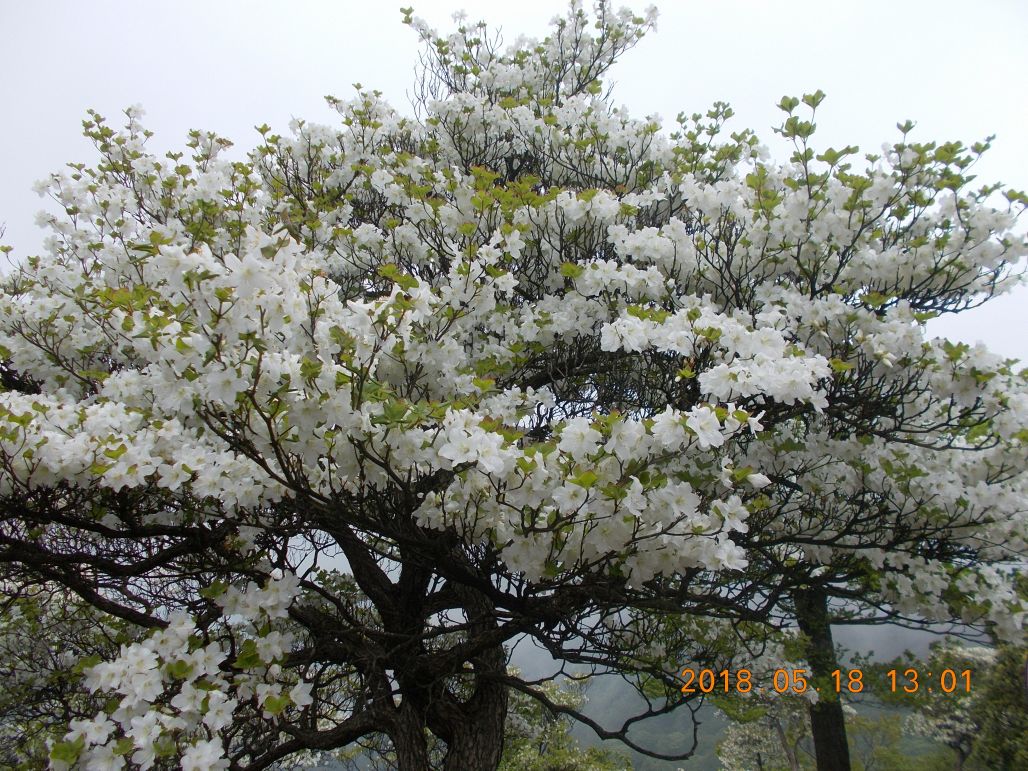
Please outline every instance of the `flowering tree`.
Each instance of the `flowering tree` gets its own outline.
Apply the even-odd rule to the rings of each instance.
[[[0,680],[3,684],[0,696],[0,766],[7,768],[45,767],[48,750],[47,741],[62,736],[69,721],[90,719],[104,706],[101,698],[91,696],[80,688],[78,662],[97,656],[116,656],[119,648],[113,642],[127,625],[96,611],[58,588],[29,584],[19,589],[13,584],[0,587]]]
[[[805,757],[803,743],[811,737],[806,702],[802,697],[790,694],[781,696],[768,694],[762,697],[759,704],[749,705],[749,714],[734,715],[723,740],[718,744],[718,757],[726,771],[746,771],[750,769],[787,769],[794,771],[812,767],[809,757]]]
[[[949,668],[971,671],[974,682],[972,689],[945,693],[936,688],[934,692],[918,692],[917,709],[907,722],[910,733],[927,736],[936,740],[952,750],[956,757],[955,767],[961,770],[973,750],[975,741],[981,732],[981,713],[986,675],[996,660],[996,651],[990,648],[943,645],[933,647],[932,656],[919,670],[925,672],[941,672]]]
[[[955,768],[978,767],[1009,769],[1021,768],[1028,760],[1028,703],[1025,696],[1025,677],[1028,648],[1007,645],[991,648],[955,644],[946,641],[933,647],[930,656],[922,662],[907,656],[901,666],[916,666],[920,672],[968,671],[971,687],[957,689],[951,693],[941,692],[939,688],[918,690],[915,697],[906,699],[916,710],[905,723],[909,733],[929,737],[950,749]]]
[[[592,18],[575,2],[543,41],[519,39],[505,49],[478,24],[441,37],[406,12],[426,48],[417,120],[400,115],[369,90],[333,103],[341,117],[333,128],[296,121],[288,138],[261,126],[262,143],[242,162],[225,159],[226,139],[193,131],[186,153],[151,154],[137,108],[119,131],[94,112],[84,124],[100,160],[53,175],[43,188],[61,205],[46,250],[9,278],[0,297],[0,469],[0,560],[17,586],[61,585],[104,614],[143,631],[112,658],[84,665],[87,687],[107,699],[98,715],[76,722],[50,753],[54,766],[264,768],[297,752],[330,749],[386,737],[402,769],[428,768],[441,744],[445,769],[495,769],[511,690],[636,748],[625,726],[605,728],[508,669],[505,644],[528,635],[560,661],[617,671],[665,694],[646,715],[679,706],[677,671],[688,658],[720,666],[729,622],[799,623],[811,645],[805,657],[821,678],[833,665],[829,623],[842,612],[851,620],[986,618],[1015,635],[1024,612],[1000,567],[1023,557],[1027,389],[1008,361],[925,335],[928,317],[970,308],[1009,287],[1026,245],[1010,231],[1026,196],[1008,191],[1005,210],[985,203],[999,188],[971,189],[968,168],[987,145],[913,144],[906,136],[854,170],[855,147],[814,152],[799,99],[782,99],[792,158],[776,164],[749,130],[725,135],[728,106],[685,118],[672,134],[611,106],[601,79],[654,22],[598,3]],[[813,715],[819,765],[840,739],[842,713],[824,698]],[[811,115],[824,95],[802,98]]]
[[[522,693],[514,691],[510,702],[505,737],[504,757],[498,771],[551,771],[556,768],[562,771],[616,771],[630,765],[627,758],[605,749],[593,747],[582,749],[570,733],[571,722],[567,717],[553,714],[544,706]],[[551,682],[544,687],[552,703],[567,704],[580,708],[585,702],[585,683],[568,682],[559,684]]]

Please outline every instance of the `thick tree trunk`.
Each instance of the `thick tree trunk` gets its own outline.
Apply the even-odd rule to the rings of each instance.
[[[443,767],[444,771],[495,771],[499,765],[502,756],[505,709],[499,710],[494,707],[471,715],[466,725],[454,732],[448,745]]]
[[[405,701],[397,710],[394,730],[390,732],[390,739],[396,754],[399,771],[428,771],[430,767],[425,727],[425,715]]]
[[[454,586],[452,590],[458,597],[467,615],[465,658],[449,657],[413,645],[389,660],[393,667],[389,690],[398,689],[402,700],[393,714],[389,735],[397,756],[399,771],[496,771],[501,761],[508,704],[508,691],[505,683],[507,658],[503,643],[487,639],[497,629],[493,606],[479,593],[466,587]],[[398,632],[413,637],[419,630],[401,628]]]
[[[506,654],[502,646],[496,646],[472,660],[476,676],[473,695],[457,709],[458,717],[449,721],[449,734],[446,739],[447,751],[443,767],[444,771],[494,771],[499,766],[503,749],[504,729],[508,706],[508,692],[503,684],[490,678],[490,674],[503,675],[506,670]]]
[[[795,591],[794,599],[799,627],[806,638],[805,655],[816,685],[820,689],[818,702],[810,706],[809,712],[818,771],[850,771],[850,762],[842,703],[835,691],[831,673],[839,667],[836,657],[831,631],[827,593],[823,587],[812,587]]]

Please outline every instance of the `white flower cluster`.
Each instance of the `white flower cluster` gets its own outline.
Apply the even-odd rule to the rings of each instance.
[[[10,277],[0,292],[0,353],[6,381],[25,381],[0,393],[0,494],[13,498],[64,486],[89,499],[130,492],[155,503],[140,518],[105,505],[83,506],[83,537],[97,549],[138,527],[231,532],[224,544],[245,560],[261,559],[256,545],[289,532],[289,550],[320,552],[325,529],[314,520],[283,528],[281,518],[333,511],[369,539],[394,539],[395,522],[456,533],[473,552],[488,544],[500,555],[498,568],[543,585],[594,573],[642,591],[651,578],[699,570],[715,587],[762,559],[830,578],[835,565],[867,565],[881,590],[867,600],[926,618],[944,617],[952,591],[974,596],[1003,633],[1016,635],[1025,613],[1000,565],[1025,560],[1028,516],[1028,387],[1011,365],[980,349],[927,338],[924,324],[932,314],[963,309],[1010,287],[1028,247],[1014,232],[1016,194],[1005,212],[968,190],[963,151],[897,142],[860,171],[838,150],[775,164],[749,131],[724,137],[725,105],[667,135],[654,116],[639,120],[605,102],[600,77],[656,20],[597,4],[599,34],[577,1],[548,38],[492,49],[471,25],[442,38],[411,17],[442,77],[418,120],[402,116],[373,91],[331,102],[340,114],[335,127],[295,121],[291,136],[269,135],[244,163],[220,158],[227,141],[199,131],[190,135],[191,163],[150,153],[135,109],[120,133],[92,114],[88,129],[103,158],[98,168],[53,176],[43,187],[69,215],[49,218],[48,251]],[[260,588],[235,573],[219,599],[224,615],[210,640],[184,616],[90,671],[90,684],[118,695],[119,708],[72,729],[86,763],[119,763],[115,738],[131,740],[134,763],[154,763],[155,737],[175,734],[184,766],[218,768],[220,734],[235,709],[247,703],[269,716],[309,704],[310,694],[279,663],[294,643],[286,626],[299,583],[288,572]]]
[[[724,361],[704,371],[698,379],[704,392],[721,401],[760,395],[779,402],[807,401],[821,411],[827,404],[820,382],[830,375],[829,363],[823,356],[808,354],[788,343],[782,333],[771,326],[750,330],[734,319],[700,308],[697,298],[688,298],[694,306],[688,311],[680,311],[659,322],[626,314],[602,328],[601,343],[604,350],[637,352],[652,348],[689,358],[698,356],[706,347],[715,347],[724,357]]]
[[[84,768],[122,769],[127,759],[143,770],[153,767],[162,753],[180,753],[181,768],[200,770],[229,768],[223,731],[233,724],[237,711],[249,701],[262,708],[264,718],[274,720],[286,708],[302,710],[313,702],[312,684],[287,675],[279,663],[293,644],[293,634],[270,628],[268,623],[283,618],[300,590],[296,576],[288,573],[259,587],[252,582],[243,588],[229,587],[219,597],[228,625],[247,624],[249,632],[203,642],[206,636],[188,613],[174,612],[167,620],[167,625],[141,641],[122,646],[118,658],[86,667],[84,684],[90,691],[114,694],[118,706],[112,713],[100,712],[93,719],[72,721],[63,741],[78,749],[78,761]],[[57,769],[69,767],[58,759],[52,762]],[[252,624],[259,618],[263,619],[258,630]],[[229,648],[237,649],[234,662]]]

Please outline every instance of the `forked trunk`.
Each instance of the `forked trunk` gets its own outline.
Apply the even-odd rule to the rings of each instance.
[[[499,766],[503,750],[504,730],[508,705],[508,691],[502,683],[489,678],[489,674],[503,675],[506,669],[506,655],[502,646],[496,646],[475,659],[473,663],[477,675],[473,694],[459,709],[460,717],[450,723],[450,734],[447,740],[447,750],[443,771],[494,771]]]
[[[414,684],[403,690],[404,699],[397,711],[390,737],[396,754],[399,771],[429,771],[434,768],[443,771],[495,771],[500,764],[504,741],[504,730],[508,705],[508,691],[501,679],[506,669],[506,654],[501,644],[471,658],[472,667],[459,677],[465,680],[464,700],[450,689],[438,683],[424,687]],[[431,743],[433,737],[440,742],[433,752]],[[438,751],[445,744],[445,754],[440,761]]]

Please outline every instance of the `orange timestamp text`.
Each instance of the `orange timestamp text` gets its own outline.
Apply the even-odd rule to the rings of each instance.
[[[787,693],[802,694],[810,690],[820,692],[823,686],[836,693],[860,693],[866,688],[865,676],[861,669],[835,669],[830,674],[826,685],[812,686],[813,677],[809,670],[782,668],[773,670],[767,683],[756,682],[753,672],[747,668],[721,670],[684,668],[679,675],[683,682],[681,689],[682,694],[741,693],[769,690],[782,694]],[[903,670],[892,669],[886,672],[884,685],[892,692],[916,693],[920,690],[950,694],[957,692],[969,693],[971,689],[971,670],[944,669],[934,674],[910,668]]]

